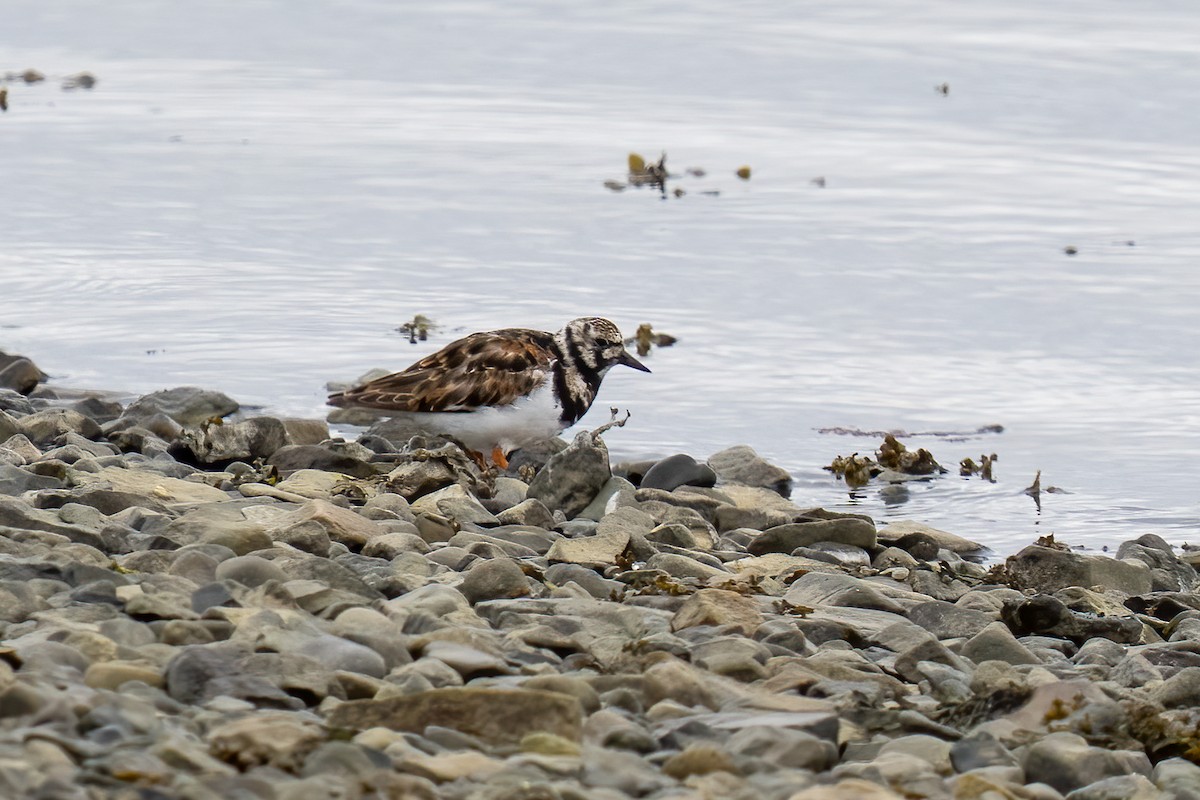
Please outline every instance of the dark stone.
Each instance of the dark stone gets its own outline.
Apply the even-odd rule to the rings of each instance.
[[[287,440],[286,428],[281,420],[273,417],[255,417],[236,423],[215,425],[203,425],[199,428],[186,430],[170,449],[171,455],[190,457],[202,464],[215,464],[238,460],[266,459],[286,444]]]
[[[897,540],[894,546],[907,552],[920,561],[931,561],[936,559],[939,547],[936,541],[932,536],[922,533],[909,533]]]
[[[72,404],[71,408],[81,414],[92,419],[102,425],[116,419],[123,414],[123,406],[118,402],[97,397],[86,397]]]
[[[818,542],[835,542],[870,549],[876,545],[876,529],[872,523],[854,517],[789,523],[769,528],[750,542],[747,549],[753,556],[773,552],[790,553],[798,548],[809,546]]]
[[[12,389],[0,388],[0,412],[12,413],[21,416],[33,413],[34,409],[30,401],[25,397]]]
[[[46,376],[33,362],[26,358],[9,356],[0,353],[0,388],[11,389],[23,395],[29,395]]]
[[[699,463],[688,454],[676,454],[660,460],[645,473],[640,484],[641,488],[648,488],[672,491],[680,486],[687,485],[702,487],[711,487],[715,485],[717,475],[711,467]]]
[[[1030,588],[1048,593],[1072,586],[1087,588],[1098,586],[1132,595],[1148,593],[1152,589],[1151,569],[1140,561],[1124,561],[1105,556],[1084,554],[1032,544],[1006,560],[1006,570],[1012,586],[1022,589]]]
[[[283,472],[291,472],[301,469],[316,469],[329,472],[336,472],[356,477],[369,477],[377,473],[376,469],[369,463],[345,453],[338,452],[324,445],[284,445],[271,454],[267,462]],[[378,440],[382,437],[372,437]]]
[[[304,707],[305,703],[289,695],[263,677],[243,673],[242,665],[249,654],[236,645],[220,644],[186,646],[168,663],[166,671],[166,690],[173,700],[189,704],[200,704],[222,694],[256,703],[264,706],[298,710]]]
[[[1079,645],[1091,638],[1105,638],[1119,643],[1134,644],[1140,641],[1143,631],[1142,623],[1134,617],[1122,617],[1102,616],[1072,611],[1059,599],[1050,595],[1041,594],[1027,600],[1005,603],[1000,616],[1016,636],[1039,634],[1068,639]]]

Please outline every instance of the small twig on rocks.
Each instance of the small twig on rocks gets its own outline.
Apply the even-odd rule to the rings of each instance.
[[[594,441],[598,441],[601,435],[613,427],[623,427],[630,418],[631,414],[627,409],[624,418],[618,419],[618,415],[620,411],[617,407],[610,407],[611,419],[610,421],[596,428],[591,434]]]

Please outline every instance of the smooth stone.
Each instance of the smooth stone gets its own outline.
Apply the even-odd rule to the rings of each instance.
[[[1064,800],[1162,800],[1162,794],[1151,780],[1141,774],[1113,776],[1096,781],[1084,787],[1071,791]],[[1196,789],[1200,792],[1200,785]],[[1170,800],[1179,800],[1178,797]]]
[[[330,728],[358,730],[381,726],[397,730],[421,732],[431,723],[453,729],[494,744],[516,744],[531,733],[546,732],[573,741],[580,741],[582,729],[582,712],[578,701],[573,697],[555,692],[467,687],[453,687],[427,691],[404,697],[393,697],[382,700],[349,701],[333,708],[326,719]]]
[[[711,467],[699,463],[688,454],[676,454],[656,462],[643,476],[640,487],[644,489],[651,488],[671,491],[681,486],[688,485],[703,487],[710,487],[715,484],[717,476]]]
[[[907,520],[893,522],[878,530],[878,540],[881,545],[894,545],[903,538],[916,534],[926,537],[939,549],[945,549],[960,555],[981,556],[990,552],[989,548],[981,544],[952,533],[947,532],[919,522]]]
[[[90,665],[84,675],[84,682],[87,686],[98,689],[116,690],[129,681],[139,681],[151,686],[160,687],[165,683],[161,671],[147,665],[135,662],[111,660]]]
[[[543,502],[535,498],[527,498],[495,515],[497,522],[502,525],[521,525],[549,529],[554,527],[555,521],[553,515]]]
[[[671,630],[676,631],[700,625],[725,626],[734,626],[747,636],[751,635],[763,621],[763,615],[756,600],[732,591],[717,589],[703,589],[688,597],[671,619]]]
[[[790,494],[792,485],[792,476],[785,470],[761,458],[754,449],[746,445],[738,445],[718,452],[709,457],[707,463],[722,483],[730,483],[768,489],[786,498]]]
[[[621,596],[627,587],[620,582],[603,577],[593,569],[573,563],[556,563],[551,565],[544,571],[544,579],[548,585],[561,586],[571,583],[575,583],[595,598],[602,600],[607,600],[615,596]]]
[[[675,553],[657,553],[646,561],[646,569],[652,570],[660,569],[675,578],[695,578],[703,582],[707,582],[711,580],[730,580],[734,576],[728,570],[702,562],[695,558]]]
[[[193,387],[177,387],[144,395],[133,402],[125,409],[125,416],[137,419],[147,418],[161,413],[184,426],[196,426],[206,420],[216,417],[224,417],[238,410],[238,403],[222,393]]]
[[[1152,587],[1151,569],[1140,561],[1130,560],[1124,561],[1105,556],[1084,554],[1031,544],[1006,560],[1006,570],[1012,584],[1019,588],[1031,588],[1041,592],[1052,593],[1060,589],[1076,586],[1086,588],[1101,586],[1110,591],[1117,591],[1127,595],[1138,595],[1150,592]]]
[[[636,488],[630,481],[623,477],[613,475],[601,486],[599,491],[590,503],[576,515],[576,519],[586,519],[598,522],[607,514],[621,507],[628,506],[635,502]]]
[[[23,395],[27,395],[35,389],[39,383],[45,379],[46,375],[28,358],[16,357],[5,360],[0,358],[0,388],[11,390]]]
[[[330,472],[335,472],[359,478],[369,477],[377,473],[376,469],[367,461],[351,454],[316,443],[284,445],[273,451],[266,462],[284,473],[289,473],[303,469],[313,469]]]
[[[1194,708],[1200,705],[1200,667],[1191,666],[1181,669],[1151,690],[1151,697],[1157,702],[1168,708]]]
[[[706,742],[695,742],[690,744],[681,752],[671,756],[662,764],[663,773],[679,781],[685,781],[693,776],[704,775],[714,772],[740,773],[727,750],[715,744]]]
[[[961,646],[960,655],[970,659],[977,664],[987,661],[996,660],[1016,665],[1025,664],[1040,664],[1041,662],[1028,648],[1016,640],[1009,628],[1002,622],[992,622]]]
[[[612,475],[607,448],[599,437],[595,437],[588,431],[581,431],[567,447],[553,456],[537,474],[529,485],[528,496],[540,500],[552,511],[562,511],[568,519],[573,518],[591,503]]]
[[[1179,757],[1161,760],[1155,765],[1152,777],[1157,788],[1163,792],[1175,793],[1173,800],[1197,800],[1200,796],[1200,766]]]
[[[411,507],[414,514],[436,514],[460,524],[469,524],[492,526],[500,524],[497,518],[461,485],[453,484],[425,495],[412,502]]]
[[[787,523],[766,530],[752,540],[747,549],[754,556],[773,552],[790,553],[798,548],[812,545],[819,542],[834,542],[869,549],[876,546],[876,533],[874,524],[856,518],[848,517],[839,519]]]
[[[1058,732],[1049,734],[1029,746],[1024,753],[1023,762],[1027,780],[1031,782],[1042,782],[1063,793],[1071,792],[1105,778],[1136,773],[1148,777],[1153,770],[1145,752],[1111,750],[1090,746],[1084,738],[1072,733]]]
[[[822,772],[837,763],[838,753],[835,743],[821,739],[808,732],[784,727],[748,726],[734,732],[727,741],[727,747],[736,756],[751,757],[765,764],[783,768]]]
[[[459,589],[469,602],[473,604],[481,601],[526,596],[530,594],[529,581],[516,561],[506,558],[498,558],[477,563],[466,572]]]
[[[619,527],[615,527],[602,534],[600,533],[573,539],[565,538],[555,541],[546,555],[546,559],[552,563],[559,562],[571,563],[600,568],[615,563],[617,558],[624,553],[630,542],[630,531]]]
[[[1190,565],[1178,558],[1170,544],[1156,534],[1145,534],[1137,539],[1121,543],[1115,557],[1122,560],[1132,559],[1141,561],[1153,570],[1162,570],[1177,584],[1170,589],[1176,591],[1192,591],[1198,582],[1197,571]]]
[[[907,593],[844,574],[810,572],[796,579],[783,597],[784,601],[794,606],[809,606],[814,607],[831,606],[881,610],[895,614],[904,614],[905,604],[901,601]]]
[[[931,600],[925,603],[920,603],[908,609],[904,614],[910,621],[927,631],[939,640],[969,638],[976,635],[989,625],[998,620],[998,615],[961,607],[944,601]]]
[[[286,539],[287,532],[310,523],[315,523],[323,529],[330,541],[339,542],[353,549],[360,549],[372,539],[384,533],[378,524],[348,509],[340,507],[326,500],[314,499],[308,501],[297,510],[285,516],[277,517],[267,530],[267,534],[273,539]]]
[[[50,443],[64,434],[73,433],[90,440],[100,437],[102,433],[100,426],[93,420],[73,410],[60,408],[47,408],[24,417],[18,420],[19,430],[31,441],[40,445]]]
[[[230,496],[225,491],[203,483],[165,476],[152,471],[109,466],[95,473],[77,473],[72,478],[78,483],[88,485],[105,485],[112,490],[133,495],[149,495],[157,501],[165,504],[184,503],[209,503],[229,500]]]
[[[214,576],[218,580],[232,580],[252,588],[273,580],[281,583],[287,580],[287,575],[280,567],[269,560],[256,555],[243,555],[226,560],[217,565]]]

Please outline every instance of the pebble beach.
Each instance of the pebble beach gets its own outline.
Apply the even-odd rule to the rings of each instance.
[[[604,440],[636,430],[569,431],[570,438],[515,454],[506,472],[484,471],[452,441],[412,437],[383,421],[353,439],[332,435],[327,420],[250,416],[222,393],[181,386],[122,402],[106,394],[59,390],[27,358],[0,355],[0,519],[0,797],[51,800],[309,800],[373,798],[496,800],[742,799],[749,800],[1193,800],[1200,797],[1200,553],[1180,551],[1151,530],[1106,555],[1075,550],[1049,536],[1002,555],[947,530],[809,507],[791,493],[791,475],[742,445],[701,460],[682,453],[638,463],[613,463]]]

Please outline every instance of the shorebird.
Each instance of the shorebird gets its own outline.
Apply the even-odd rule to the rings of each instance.
[[[626,350],[620,331],[611,321],[596,316],[575,319],[556,333],[517,328],[475,333],[455,341],[403,370],[329,396],[329,405],[374,409],[408,421],[427,433],[454,437],[483,460],[486,453],[499,468],[507,468],[507,455],[518,448],[556,436],[579,420],[591,407],[604,377],[613,366],[624,365],[645,372],[651,371]]]

